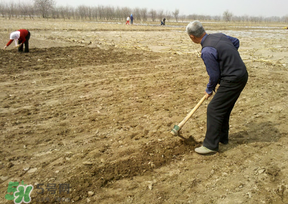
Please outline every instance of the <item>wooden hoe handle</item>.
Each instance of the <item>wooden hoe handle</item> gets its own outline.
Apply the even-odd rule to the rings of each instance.
[[[205,94],[195,107],[191,110],[188,114],[179,124],[174,126],[174,127],[171,131],[170,133],[174,135],[178,135],[180,130],[189,119],[200,106],[205,100],[206,98],[206,94]]]
[[[204,95],[200,101],[198,103],[188,114],[178,125],[181,129],[184,125],[194,113],[200,106],[205,100],[206,99],[206,95]]]

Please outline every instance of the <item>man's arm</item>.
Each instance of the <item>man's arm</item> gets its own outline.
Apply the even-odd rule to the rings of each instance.
[[[13,39],[10,39],[8,43],[4,46],[4,50],[5,49],[13,42]]]
[[[217,60],[217,52],[215,48],[210,47],[206,47],[202,49],[201,57],[203,60],[206,67],[206,70],[209,76],[209,83],[207,84],[206,93],[208,94],[212,94],[215,89],[215,88],[219,81],[220,77],[220,69],[219,64]]]

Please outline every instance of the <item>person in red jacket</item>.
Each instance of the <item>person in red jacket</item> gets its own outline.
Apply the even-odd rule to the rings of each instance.
[[[28,30],[24,29],[20,29],[20,30],[13,32],[10,34],[10,38],[9,42],[5,45],[4,49],[6,49],[15,39],[15,46],[18,47],[18,52],[23,52],[23,44],[25,44],[25,52],[29,52],[29,46],[30,32]],[[18,39],[18,43],[17,41]]]

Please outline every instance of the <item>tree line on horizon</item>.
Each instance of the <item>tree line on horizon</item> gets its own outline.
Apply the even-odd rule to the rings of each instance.
[[[249,15],[241,16],[235,16],[227,10],[223,12],[222,16],[216,16],[192,14],[188,15],[180,15],[179,8],[172,11],[157,10],[144,8],[136,8],[132,9],[128,7],[118,7],[98,5],[99,6],[90,6],[82,5],[75,8],[71,6],[56,6],[56,2],[53,0],[35,0],[31,1],[22,1],[18,3],[10,2],[11,3],[0,2],[0,16],[7,19],[16,18],[32,18],[30,19],[39,18],[67,19],[84,20],[104,20],[108,21],[119,20],[124,20],[133,13],[134,21],[161,21],[164,17],[168,20],[181,21],[186,21],[195,19],[208,21],[227,21],[262,22],[288,22],[288,15],[282,17],[272,16],[274,17],[247,16]]]

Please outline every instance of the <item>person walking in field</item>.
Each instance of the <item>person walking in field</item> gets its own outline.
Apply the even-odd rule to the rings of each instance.
[[[130,19],[128,15],[126,22],[126,25],[130,25],[129,24]]]
[[[162,22],[161,20],[161,25],[165,25],[166,18],[163,18]]]
[[[15,46],[18,47],[18,52],[23,52],[23,44],[25,44],[25,52],[29,52],[29,46],[30,32],[28,30],[24,29],[20,29],[20,30],[13,32],[10,35],[10,39],[8,43],[4,46],[4,50],[5,49],[15,40]]]
[[[219,148],[219,143],[227,144],[229,140],[228,136],[229,132],[229,120],[231,112],[237,100],[245,86],[248,80],[248,75],[245,64],[242,60],[238,51],[239,45],[239,41],[238,39],[221,33],[207,34],[201,23],[198,21],[193,21],[187,25],[186,30],[190,38],[193,42],[202,46],[201,57],[206,67],[206,70],[209,76],[209,83],[208,83],[205,91],[206,99],[212,96],[214,90],[215,95],[207,107],[207,131],[202,146],[195,149],[195,152],[202,154],[216,153]],[[215,88],[217,84],[220,84],[216,92]]]
[[[131,14],[130,17],[131,25],[133,25],[133,21],[134,17],[133,19],[133,14]]]

